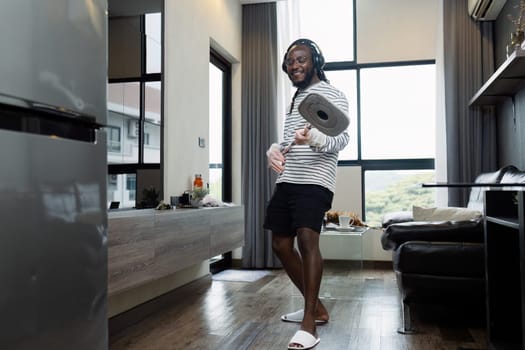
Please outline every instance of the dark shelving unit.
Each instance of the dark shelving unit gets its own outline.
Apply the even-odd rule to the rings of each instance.
[[[476,93],[469,102],[469,106],[484,105],[496,105],[506,98],[512,97],[521,89],[525,86],[525,50],[521,49],[516,49],[498,69],[494,73]]]
[[[487,298],[487,327],[488,345],[490,350],[523,349],[525,341],[525,242],[524,221],[525,215],[523,190],[490,190],[485,192],[485,217],[484,222],[485,240]]]

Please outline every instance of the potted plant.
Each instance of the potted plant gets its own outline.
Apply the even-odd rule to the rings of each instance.
[[[191,202],[192,206],[197,207],[203,206],[202,205],[202,199],[208,194],[208,190],[204,188],[200,187],[196,187],[193,191],[191,197]]]
[[[520,4],[513,7],[517,9],[517,14],[515,17],[508,13],[507,17],[514,25],[514,30],[511,34],[510,44],[507,47],[507,57],[515,50],[520,48],[522,43],[525,39],[525,0],[520,0]]]
[[[149,188],[145,188],[142,193],[142,198],[140,202],[137,206],[139,208],[156,208],[159,203],[159,197],[160,193],[156,190],[154,186],[150,186]]]

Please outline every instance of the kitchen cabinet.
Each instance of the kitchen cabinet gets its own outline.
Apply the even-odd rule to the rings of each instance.
[[[150,209],[117,211],[108,213],[108,295],[111,297],[115,295],[168,276],[217,255],[231,251],[244,245],[244,206],[239,206],[227,207],[191,209],[159,210]]]

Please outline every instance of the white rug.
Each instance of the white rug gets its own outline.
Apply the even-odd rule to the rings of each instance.
[[[270,274],[270,272],[265,270],[248,270],[228,269],[212,275],[212,279],[218,281],[243,282],[254,282],[265,276]]]

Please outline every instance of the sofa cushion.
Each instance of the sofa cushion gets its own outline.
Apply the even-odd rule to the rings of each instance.
[[[502,168],[498,170],[493,172],[483,173],[477,176],[474,183],[499,183],[506,172],[511,171],[517,170],[517,168],[511,165]],[[483,209],[484,196],[484,192],[489,188],[485,187],[471,187],[470,190],[469,200],[467,206],[470,210],[471,209],[482,211]]]
[[[480,211],[466,208],[458,207],[447,207],[439,208],[435,207],[431,208],[426,208],[417,206],[413,206],[413,217],[414,221],[461,221],[474,219],[478,218],[482,215]]]
[[[482,242],[484,241],[483,226],[483,220],[480,218],[472,220],[450,222],[452,221],[409,222],[393,224],[387,227],[381,236],[381,243],[384,250],[396,250],[402,244],[409,241],[456,242]]]
[[[394,212],[385,214],[382,218],[382,227],[385,228],[392,224],[396,223],[409,222],[413,221],[413,215],[411,211],[397,211],[399,212]]]
[[[521,171],[514,167],[507,167],[509,168],[503,175],[500,181],[500,183],[525,183],[525,172]]]
[[[485,271],[484,264],[484,245],[480,243],[431,242],[408,241],[401,245],[393,256],[393,263],[394,271],[405,273],[440,276],[484,278]]]

